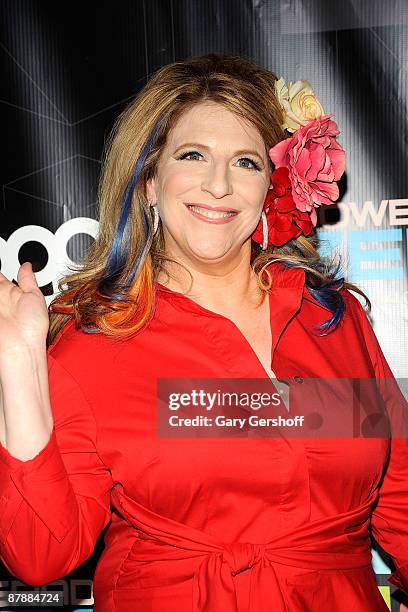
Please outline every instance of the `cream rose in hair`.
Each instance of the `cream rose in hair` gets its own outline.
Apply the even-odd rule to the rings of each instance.
[[[324,110],[316,96],[309,81],[305,80],[299,80],[293,83],[290,81],[288,86],[284,79],[281,78],[275,82],[275,89],[277,97],[285,113],[285,120],[282,127],[290,132],[296,131],[300,126],[304,126],[310,121],[320,117],[324,114]]]

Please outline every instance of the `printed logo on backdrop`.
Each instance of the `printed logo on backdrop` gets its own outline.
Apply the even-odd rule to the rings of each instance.
[[[336,204],[340,215],[340,219],[331,224],[330,219],[334,211],[327,208],[320,209],[320,219],[322,227],[317,230],[318,237],[324,241],[320,250],[321,255],[325,255],[336,249],[340,251],[348,263],[348,279],[352,282],[362,282],[372,280],[400,280],[407,277],[408,199],[383,199],[377,207],[372,201],[366,201],[362,203],[352,202],[340,202]],[[405,292],[405,300],[407,300],[407,292]]]
[[[68,267],[77,268],[82,257],[97,234],[99,223],[95,220],[97,181],[101,168],[100,161],[83,155],[73,155],[16,178],[3,185],[3,208],[0,243],[0,270],[9,279],[16,279],[20,264],[28,260],[32,262],[38,284],[42,290],[48,305],[58,293],[57,283],[58,279],[71,271]],[[22,219],[26,224],[21,226]]]
[[[52,283],[53,295],[45,296],[47,306],[57,294],[57,281],[68,271],[68,266],[76,266],[77,262],[73,261],[68,254],[67,245],[74,236],[86,234],[94,239],[97,234],[99,223],[94,219],[83,217],[77,217],[62,224],[54,233],[46,228],[36,225],[29,225],[19,228],[12,233],[6,241],[0,237],[0,250],[1,272],[9,279],[16,278],[20,266],[19,255],[20,249],[29,242],[41,243],[47,253],[47,262],[44,268],[36,273],[37,282],[40,288]]]

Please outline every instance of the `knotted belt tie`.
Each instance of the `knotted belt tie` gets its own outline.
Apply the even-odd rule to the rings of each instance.
[[[238,573],[244,570],[249,569],[256,563],[260,561],[264,554],[265,547],[261,545],[246,543],[238,543],[240,542],[229,545],[224,545],[224,549],[222,553],[222,560],[230,566],[231,574],[235,576]]]
[[[149,561],[153,563],[162,560],[186,561],[191,558],[194,570],[192,612],[238,612],[235,577],[239,572],[250,571],[249,612],[276,612],[287,609],[284,603],[281,584],[278,578],[279,566],[285,565],[307,570],[342,570],[369,567],[371,562],[370,541],[368,531],[371,507],[374,500],[372,496],[359,506],[348,512],[310,522],[297,527],[291,532],[277,535],[274,540],[265,544],[255,544],[243,542],[221,543],[207,533],[157,514],[126,496],[116,494],[122,514],[138,531],[140,546],[137,550],[144,562]],[[176,563],[173,576],[177,576]]]

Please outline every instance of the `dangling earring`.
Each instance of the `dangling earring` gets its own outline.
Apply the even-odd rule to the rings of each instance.
[[[152,206],[154,218],[154,225],[153,234],[155,235],[157,231],[159,223],[159,215],[156,204],[155,206]]]
[[[155,235],[157,231],[159,223],[159,214],[157,209],[157,205],[153,205],[151,200],[148,200],[148,206],[152,209],[153,213],[154,220],[153,223],[153,235]]]
[[[266,250],[266,249],[268,245],[268,238],[269,232],[267,222],[266,215],[264,211],[263,210],[261,215],[262,221],[263,240],[262,249],[262,250]]]

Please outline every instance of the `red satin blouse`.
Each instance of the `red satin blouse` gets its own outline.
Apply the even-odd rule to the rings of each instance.
[[[155,313],[147,328],[132,339],[119,341],[82,332],[69,323],[48,349],[49,379],[54,428],[46,446],[32,460],[19,461],[0,446],[0,558],[12,574],[29,585],[43,585],[67,575],[91,555],[97,539],[106,526],[105,546],[94,576],[95,612],[304,612],[328,609],[361,612],[387,610],[371,567],[370,532],[394,560],[397,568],[390,581],[408,592],[408,451],[407,439],[369,438],[354,439],[273,437],[165,438],[156,435],[156,386],[158,378],[266,378],[266,372],[245,337],[229,319],[200,306],[191,299],[157,284]],[[318,304],[306,288],[304,270],[289,269],[279,263],[270,267],[274,282],[269,294],[273,345],[271,367],[276,376],[297,389],[307,378],[388,378],[391,372],[359,300],[345,289],[346,313],[338,330],[320,339],[310,332],[314,325],[330,317],[330,311]]]

